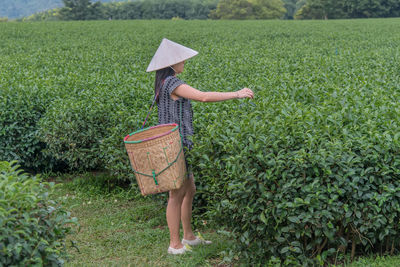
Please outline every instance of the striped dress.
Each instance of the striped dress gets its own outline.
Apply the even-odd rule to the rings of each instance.
[[[193,116],[192,106],[189,99],[181,98],[175,101],[170,97],[171,93],[179,86],[186,83],[174,76],[169,76],[165,79],[159,94],[158,111],[158,116],[159,124],[173,123],[177,123],[180,127],[180,133],[181,131],[183,146],[190,150],[191,150],[193,146],[193,142],[188,138],[194,134],[193,125],[192,126]]]

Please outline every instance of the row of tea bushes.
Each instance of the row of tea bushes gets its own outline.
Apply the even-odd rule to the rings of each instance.
[[[148,89],[146,73],[136,67],[141,61],[143,46],[132,47],[131,42],[140,43],[140,36],[131,35],[123,36],[120,31],[127,29],[122,22],[104,31],[98,31],[102,28],[101,23],[88,23],[88,28],[81,29],[78,23],[55,23],[11,24],[1,29],[4,40],[0,46],[1,58],[0,67],[2,71],[0,78],[0,160],[16,160],[26,168],[36,171],[59,170],[63,171],[80,170],[105,169],[108,161],[119,161],[109,151],[124,154],[122,137],[137,127],[147,107],[142,104],[151,100],[152,89]],[[119,133],[117,146],[109,146],[107,140],[117,134],[115,128],[125,127]],[[127,165],[123,162],[119,167]],[[128,170],[129,166],[121,169]]]
[[[194,103],[195,147],[190,154],[198,190],[194,212],[196,217],[227,226],[239,242],[233,253],[240,253],[242,258],[257,263],[264,263],[272,258],[287,264],[303,264],[345,253],[356,254],[389,248],[398,249],[398,178],[399,86],[400,52],[397,44],[399,19],[381,20],[285,22],[265,21],[228,22],[224,21],[141,21],[11,24],[0,27],[8,38],[0,46],[2,57],[0,83],[1,122],[0,142],[10,142],[4,155],[12,158],[16,151],[25,156],[24,165],[34,163],[40,166],[66,166],[70,169],[107,169],[122,179],[132,175],[122,140],[124,136],[140,127],[151,101],[153,89],[153,75],[144,71],[161,39],[166,37],[199,51],[199,55],[185,63],[185,71],[180,77],[194,87],[204,91],[231,91],[246,87],[252,88],[257,96],[252,100],[237,100],[221,103]],[[157,124],[156,109],[147,125]],[[23,143],[16,138],[19,134],[26,135]]]
[[[241,258],[249,262],[262,264],[279,262],[291,266],[316,264],[344,258],[346,253],[351,257],[371,253],[395,253],[399,251],[400,189],[400,110],[398,103],[400,96],[400,80],[398,75],[400,52],[394,45],[394,27],[388,19],[387,29],[376,24],[367,31],[356,28],[367,21],[357,21],[351,26],[345,22],[329,22],[341,29],[331,29],[330,33],[314,28],[307,32],[310,36],[297,39],[298,51],[290,41],[296,34],[279,38],[282,49],[272,49],[273,56],[262,56],[254,51],[247,53],[246,63],[235,75],[243,77],[247,67],[255,73],[246,80],[255,85],[256,98],[252,101],[212,104],[212,108],[195,106],[204,114],[199,120],[201,125],[195,138],[196,147],[191,154],[198,192],[196,202],[204,206],[195,209],[202,219],[205,213],[219,225],[226,225],[238,242],[235,251],[240,253]],[[262,84],[257,75],[264,71],[265,77]]]
[[[365,110],[345,111],[327,107],[317,108],[289,101],[283,107],[273,103],[256,105],[268,115],[257,112],[245,115],[233,113],[232,117],[240,120],[221,120],[215,115],[215,123],[205,128],[196,140],[198,145],[193,153],[195,171],[201,199],[213,208],[202,209],[219,223],[227,224],[238,241],[238,251],[242,251],[242,256],[256,262],[261,262],[271,257],[281,259],[284,264],[314,263],[308,259],[320,256],[323,260],[347,253],[351,255],[381,251],[389,253],[399,249],[400,189],[400,154],[399,113],[393,118],[391,113],[367,114]],[[326,119],[321,120],[321,112],[327,112]],[[390,125],[386,122],[392,117]],[[263,117],[263,121],[256,118]]]

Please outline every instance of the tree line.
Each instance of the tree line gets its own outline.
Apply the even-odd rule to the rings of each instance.
[[[98,1],[84,0],[63,0],[64,7],[34,14],[24,20],[107,20],[112,19],[120,20],[143,19],[170,19],[174,18],[187,19],[208,19],[211,11],[217,7],[218,0],[141,0],[125,2],[118,2],[102,3]]]
[[[336,19],[359,18],[369,18],[392,17],[400,17],[400,0],[307,0],[306,4],[299,9],[295,16],[298,19]]]
[[[95,2],[91,0],[63,0],[64,7],[35,14],[25,20],[90,20],[119,19],[212,19],[329,19],[362,18],[395,17],[400,16],[400,0],[140,0],[125,2],[113,2],[107,3]]]

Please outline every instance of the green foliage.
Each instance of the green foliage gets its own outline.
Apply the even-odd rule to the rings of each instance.
[[[101,10],[101,2],[95,2],[93,4],[91,0],[63,0],[65,7],[61,8],[59,12],[60,18],[62,20],[92,20],[97,19],[102,17]]]
[[[244,19],[248,18],[253,15],[252,14],[253,8],[252,9],[252,4],[247,0],[220,0],[218,3],[217,8],[216,10],[211,12],[210,17],[213,19]]]
[[[352,18],[368,18],[391,17],[396,17],[400,16],[400,1],[396,0],[375,0],[371,1],[367,0],[357,0],[353,1],[339,0],[307,0],[307,4],[300,9],[295,16],[298,19],[329,19]]]
[[[21,86],[18,89],[11,87],[0,91],[0,160],[4,160],[8,161],[17,160],[26,168],[33,170],[42,170],[51,169],[57,166],[57,163],[50,157],[45,156],[41,151],[46,145],[38,139],[38,129],[37,122],[45,111],[45,107],[49,100],[48,98],[35,92],[37,89],[28,88]]]
[[[219,0],[216,10],[211,12],[210,17],[214,19],[277,19],[282,18],[286,11],[281,0]]]
[[[60,8],[54,8],[56,9],[52,9],[36,13],[27,17],[22,18],[21,20],[24,21],[55,21],[60,20]]]
[[[196,106],[198,113],[203,114],[195,121],[199,128],[194,141],[196,145],[191,155],[199,195],[196,203],[206,203],[205,208],[196,210],[204,217],[204,211],[219,224],[227,224],[239,242],[237,249],[245,261],[262,263],[271,258],[288,265],[311,265],[351,252],[354,246],[354,255],[383,251],[398,250],[400,194],[399,190],[400,158],[397,152],[400,147],[399,136],[400,116],[397,106],[399,80],[396,74],[399,64],[391,57],[398,54],[393,42],[395,37],[390,34],[399,24],[397,19],[394,24],[386,24],[388,28],[382,27],[385,21],[377,21],[375,25],[366,21],[345,21],[326,24],[311,22],[304,24],[291,24],[291,30],[280,25],[272,31],[263,34],[242,26],[237,34],[244,40],[252,40],[253,46],[246,50],[250,43],[237,44],[234,38],[225,36],[223,45],[231,51],[213,59],[211,65],[219,61],[230,68],[212,67],[211,71],[225,77],[226,87],[247,86],[257,91],[255,100],[238,103],[218,103],[209,108]],[[301,37],[304,27],[318,27],[306,37]],[[299,52],[298,43],[304,44]],[[344,32],[342,27],[351,27]]]
[[[359,0],[348,2],[346,7],[349,13],[348,17],[355,18],[368,18],[389,17],[400,17],[400,1],[396,0],[375,0],[371,1]]]
[[[0,16],[27,21],[48,20],[84,20],[125,19],[171,19],[176,16],[185,19],[206,19],[210,16],[215,19],[223,16],[227,18],[232,17],[239,19],[261,19],[282,18],[282,1],[284,5],[284,19],[293,19],[296,13],[296,19],[368,18],[373,17],[400,17],[400,4],[398,0],[357,0],[351,1],[341,0],[337,1],[331,0],[308,0],[305,7],[306,0],[269,0],[265,1],[253,0],[165,0],[136,0],[132,1],[124,0],[117,1],[105,0],[100,1],[80,0],[66,0],[61,13],[58,12],[64,2],[60,0],[34,0],[30,1],[22,0],[0,0]],[[262,2],[267,3],[268,12],[261,12],[256,2]],[[221,4],[220,11],[216,13],[217,3]],[[250,6],[249,2],[254,2]]]
[[[148,0],[144,1],[138,1],[122,3],[108,3],[103,5],[102,7],[105,19],[170,19],[177,17],[184,19],[207,19],[211,10],[216,8],[216,0]]]
[[[233,91],[247,86],[255,91],[255,99],[214,103],[194,103],[195,146],[190,155],[198,191],[195,202],[195,221],[205,220],[230,228],[238,245],[230,255],[239,253],[244,261],[257,263],[278,262],[295,265],[321,262],[354,251],[355,255],[385,251],[388,243],[389,253],[393,242],[395,252],[399,247],[399,154],[399,84],[398,19],[382,20],[317,21],[119,21],[32,23],[7,23],[0,25],[5,40],[0,46],[0,83],[2,98],[9,97],[11,102],[26,96],[27,109],[40,110],[35,126],[47,151],[54,155],[69,155],[64,158],[75,168],[101,166],[122,178],[133,177],[122,141],[124,136],[138,129],[145,117],[153,96],[154,75],[144,72],[161,39],[166,37],[199,51],[199,56],[188,61],[180,78],[201,91]],[[150,117],[149,125],[157,124],[156,108]],[[5,102],[0,110],[8,110]],[[71,143],[80,149],[70,148]],[[99,160],[94,166],[88,164]]]
[[[104,100],[106,99],[90,94],[88,95],[78,95],[78,98],[73,97],[68,99],[64,99],[53,103],[41,120],[39,126],[40,129],[39,134],[43,142],[47,144],[45,152],[59,160],[67,163],[70,169],[81,170],[102,169],[104,165],[103,157],[104,153],[100,148],[100,144],[108,132],[107,129],[113,125],[110,114],[114,112],[113,103]]]
[[[323,19],[346,18],[349,16],[345,12],[346,8],[343,4],[343,1],[316,0],[307,1],[307,4],[302,7],[295,16],[296,19]]]
[[[284,4],[284,6],[287,11],[284,18],[287,19],[293,19],[298,10],[305,4],[306,0],[283,0]]]
[[[283,16],[286,12],[286,10],[282,1],[280,0],[251,0],[254,6],[254,18],[257,19],[279,19],[283,17]]]
[[[221,253],[224,249],[228,248],[233,241],[213,229],[195,228],[195,235],[198,229],[206,240],[214,240],[211,245],[195,247],[191,253],[177,257],[165,255],[169,242],[169,233],[165,215],[167,198],[166,193],[155,196],[144,197],[139,194],[135,197],[134,193],[139,191],[136,186],[127,190],[126,184],[122,187],[111,177],[106,174],[87,174],[75,176],[71,180],[65,181],[63,177],[59,177],[63,182],[58,186],[56,194],[53,198],[62,200],[64,206],[79,218],[79,223],[85,226],[84,231],[80,231],[73,235],[79,249],[69,246],[70,260],[65,266],[92,266],[95,261],[96,266],[196,266],[204,266],[215,265],[222,260]]]
[[[65,247],[65,241],[66,235],[72,233],[71,223],[77,224],[76,218],[71,218],[70,213],[66,211],[54,201],[49,198],[49,194],[53,194],[54,184],[42,182],[38,176],[32,177],[23,173],[15,163],[11,163],[0,161],[0,226],[1,230],[0,239],[0,265],[5,266],[30,266],[34,265],[43,266],[59,266],[63,264],[67,255]]]
[[[24,21],[47,20],[117,20],[140,19],[170,19],[178,17],[182,19],[207,19],[210,11],[216,8],[217,0],[146,0],[140,1],[118,2],[103,3],[97,2],[93,3],[87,0],[71,1],[65,1],[65,7],[37,13],[29,17],[23,19]]]
[[[116,175],[127,174],[130,169],[126,162],[127,157],[121,137],[121,131],[126,133],[132,129],[133,125],[137,125],[140,119],[139,114],[131,113],[136,109],[144,109],[148,107],[139,106],[140,102],[132,101],[133,98],[142,99],[147,96],[146,100],[152,98],[147,94],[135,93],[141,91],[140,86],[136,86],[136,90],[131,89],[138,81],[133,77],[123,80],[118,72],[106,73],[107,69],[100,70],[105,84],[96,84],[95,79],[92,84],[87,84],[85,89],[79,90],[69,96],[53,102],[39,122],[39,139],[46,144],[45,154],[66,163],[70,170],[102,170],[107,169]],[[120,65],[122,72],[130,69],[129,65]]]

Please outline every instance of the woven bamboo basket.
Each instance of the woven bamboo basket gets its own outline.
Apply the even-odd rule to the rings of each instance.
[[[130,134],[124,138],[125,145],[133,171],[135,172],[136,178],[141,191],[142,195],[154,194],[181,188],[186,176],[186,167],[182,143],[178,124],[163,124],[141,130]]]

